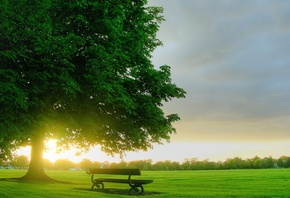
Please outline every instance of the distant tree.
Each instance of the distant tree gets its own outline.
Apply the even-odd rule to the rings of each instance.
[[[44,168],[50,170],[52,170],[54,168],[54,164],[50,161],[48,159],[44,159],[43,161],[44,165]]]
[[[249,159],[249,158],[245,160],[245,168],[248,169],[253,169],[254,167],[252,159]]]
[[[131,161],[128,163],[128,167],[141,169],[142,170],[150,170],[152,167],[152,160],[150,159],[146,160],[141,160]]]
[[[171,161],[169,160],[164,160],[166,161],[162,161],[163,166],[162,170],[171,170],[172,169],[171,165]]]
[[[261,163],[262,161],[260,157],[256,156],[253,158],[252,157],[253,164],[253,168],[257,169],[260,168],[261,168]]]
[[[290,168],[290,157],[288,156],[284,158],[284,164],[285,168]]]
[[[246,166],[246,162],[241,158],[240,157],[236,157],[234,158],[230,158],[225,161],[225,168],[228,169],[242,169]]]
[[[159,161],[157,162],[152,165],[152,169],[155,170],[168,170],[168,167],[167,167],[165,162],[163,161]]]
[[[212,161],[207,161],[205,164],[205,168],[203,169],[208,170],[213,170],[217,169],[216,163]]]
[[[183,163],[181,165],[182,169],[185,170],[189,170],[196,169],[192,167],[192,164],[196,162],[197,160],[197,158],[194,158],[190,159],[185,159]]]
[[[101,165],[98,167],[95,168],[109,168],[110,166],[110,162],[106,161],[105,161],[101,163],[100,164]],[[99,165],[99,164],[99,163],[96,163],[96,165]]]
[[[75,166],[73,162],[67,159],[59,159],[55,161],[54,165],[54,169],[59,170],[67,170],[71,168],[74,168]]]
[[[278,158],[277,163],[278,167],[283,168],[290,168],[290,157],[286,156],[280,156],[282,157]]]
[[[22,156],[17,156],[13,158],[13,159],[10,163],[10,165],[19,169],[22,169],[28,167],[29,161],[28,157],[24,155],[20,155]]]
[[[121,161],[118,165],[119,168],[127,168],[128,166],[128,165],[125,161]]]
[[[137,168],[142,170],[144,166],[144,161],[142,160],[134,160],[136,161],[131,161],[128,163],[128,167],[133,168]]]
[[[245,162],[242,158],[238,157],[236,157],[234,158],[237,168],[239,169],[243,169],[245,166]]]
[[[284,162],[282,158],[282,155],[279,159],[278,157],[277,164],[277,166],[280,168],[284,168]]]
[[[93,168],[93,162],[91,160],[87,159],[83,159],[80,163],[80,168],[84,170],[86,170],[88,168]]]
[[[171,169],[174,170],[180,170],[181,168],[181,166],[179,162],[173,161],[175,162],[171,162]]]
[[[225,169],[225,166],[223,162],[222,161],[218,161],[217,163],[216,161],[216,168],[217,170],[221,170]]]
[[[11,156],[11,152],[20,146],[31,145],[31,159],[28,172],[23,179],[50,179],[44,172],[43,157],[44,141],[51,138],[56,138],[61,148],[68,148],[71,144],[82,150],[88,150],[91,146],[100,145],[102,150],[110,154],[122,154],[127,151],[146,150],[152,147],[152,143],[160,143],[164,140],[169,140],[171,134],[175,132],[172,123],[180,119],[177,114],[165,115],[162,109],[162,105],[173,98],[180,98],[185,96],[185,91],[171,82],[170,66],[162,66],[157,70],[150,61],[153,50],[163,43],[155,37],[162,19],[160,7],[146,7],[147,0],[133,1],[104,1],[82,0],[75,1],[49,0],[32,0],[28,1],[10,0],[2,0],[0,6],[0,158]]]
[[[192,160],[191,163],[191,170],[205,170],[206,168],[206,164],[208,163],[208,159],[206,159],[202,161],[198,160]]]
[[[115,167],[116,169],[119,168],[119,164],[115,162],[111,162],[113,163],[110,163],[109,167],[114,169]]]
[[[94,161],[92,165],[92,168],[105,168],[108,166],[104,167],[103,164],[103,163],[95,161]]]
[[[263,168],[273,168],[275,165],[275,160],[271,157],[264,157],[261,162],[262,169]]]

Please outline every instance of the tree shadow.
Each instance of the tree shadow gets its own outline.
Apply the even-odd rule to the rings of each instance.
[[[55,183],[68,184],[72,184],[72,182],[64,181],[63,181],[52,179],[37,180],[33,179],[31,180],[20,177],[18,178],[0,178],[0,181],[12,182],[23,183],[32,183],[30,184],[37,183],[47,183],[51,184]]]
[[[85,191],[96,192],[101,193],[115,195],[113,194],[118,195],[122,195],[127,196],[131,194],[129,194],[129,190],[127,189],[112,188],[98,189],[91,190],[90,188],[75,188],[73,189]],[[146,196],[159,195],[163,193],[158,192],[146,191],[142,194],[137,194],[137,196]],[[132,196],[136,196],[136,193],[135,195],[131,195]]]

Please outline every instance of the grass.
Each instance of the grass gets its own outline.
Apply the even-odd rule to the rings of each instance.
[[[153,183],[144,186],[145,192],[141,197],[196,197],[286,197],[290,197],[290,169],[270,169],[266,170],[232,170],[210,171],[143,171],[140,179],[154,179]],[[60,197],[95,197],[101,198],[130,197],[135,197],[128,195],[129,186],[125,184],[121,184],[105,183],[105,191],[90,191],[91,184],[90,177],[83,171],[47,171],[48,176],[63,182],[46,183],[48,182],[22,182],[11,178],[19,177],[24,175],[26,171],[18,170],[0,170],[0,198],[19,197],[31,198],[46,197],[51,197],[55,198]]]

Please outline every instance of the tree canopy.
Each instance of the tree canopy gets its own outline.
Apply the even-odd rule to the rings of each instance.
[[[148,7],[146,0],[121,0],[116,1],[70,0],[66,1],[56,0],[2,0],[0,7],[0,118],[0,157],[10,156],[10,151],[19,146],[28,145],[51,138],[57,139],[59,146],[65,148],[72,145],[85,150],[95,145],[100,145],[105,152],[112,154],[117,153],[122,155],[124,151],[145,150],[151,147],[153,143],[159,143],[163,140],[170,140],[170,135],[176,131],[171,123],[180,119],[176,114],[165,115],[162,109],[162,104],[174,98],[180,98],[185,96],[185,91],[171,82],[170,66],[164,65],[156,69],[150,60],[153,50],[162,44],[156,36],[160,24],[163,20],[161,7]]]

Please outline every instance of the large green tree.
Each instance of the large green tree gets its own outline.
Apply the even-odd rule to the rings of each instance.
[[[9,157],[12,151],[20,146],[31,145],[31,159],[29,169],[24,178],[31,179],[44,179],[48,178],[44,172],[42,156],[45,141],[52,138],[57,140],[60,148],[67,148],[72,145],[82,150],[86,150],[95,145],[100,145],[102,150],[110,154],[122,154],[127,151],[144,150],[152,147],[152,143],[160,143],[164,140],[170,140],[170,135],[176,131],[171,123],[180,119],[177,114],[165,115],[162,109],[162,104],[174,98],[184,97],[185,91],[171,82],[170,66],[162,66],[156,69],[150,60],[152,53],[156,47],[161,45],[161,41],[155,37],[162,19],[162,7],[147,7],[147,0],[66,0],[1,0],[0,7],[0,153],[0,157]]]

